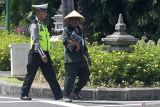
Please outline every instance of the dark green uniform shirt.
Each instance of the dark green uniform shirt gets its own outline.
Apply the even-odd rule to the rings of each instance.
[[[86,59],[84,54],[87,50],[88,52],[88,50],[85,43],[83,36],[83,35],[82,33],[78,34],[74,31],[74,29],[66,27],[66,29],[65,27],[62,34],[62,38],[64,46],[64,61],[65,63],[78,62],[82,62],[86,61]],[[75,39],[74,40],[80,43],[80,47],[81,47],[79,51],[74,51],[76,50],[76,46],[72,45],[68,45],[68,41],[69,39],[71,40]]]

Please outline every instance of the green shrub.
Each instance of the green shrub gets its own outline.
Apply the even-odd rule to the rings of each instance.
[[[6,71],[10,70],[10,51],[9,44],[16,43],[24,43],[29,42],[29,38],[27,38],[21,35],[18,35],[14,33],[10,33],[10,34],[4,31],[1,31],[0,36],[0,70],[4,71],[2,70]]]
[[[90,81],[88,85],[92,86],[117,87],[134,87],[155,86],[160,86],[160,56],[159,51],[160,53],[160,49],[159,45],[156,46],[154,42],[150,41],[147,43],[142,40],[140,42],[139,40],[135,46],[132,46],[136,49],[131,53],[123,52],[112,52],[110,53],[105,51],[107,47],[106,45],[97,45],[97,42],[92,45],[88,45],[89,52],[92,58],[92,65],[90,68],[91,75],[90,76]],[[10,70],[10,55],[9,50],[10,50],[8,46],[10,43],[29,42],[29,39],[22,36],[18,36],[15,34],[11,34],[9,35],[5,32],[1,33],[0,34],[0,39],[1,43],[0,52],[0,70]],[[50,51],[52,62],[53,60],[53,66],[57,75],[58,79],[63,79],[64,77],[64,65],[63,58],[64,60],[63,54],[64,48],[62,44],[62,42],[52,42],[51,45],[51,51]]]
[[[64,51],[63,53],[64,48],[63,47],[62,42],[51,42],[51,51],[50,52],[51,58],[53,62],[53,66],[58,78],[63,79],[64,75],[64,59],[63,55]]]
[[[135,49],[133,53],[121,52],[115,52],[109,53],[104,50],[108,47],[104,45],[97,45],[96,43],[92,45],[88,45],[89,51],[91,55],[92,59],[92,65],[90,68],[91,73],[89,85],[94,86],[116,87],[130,87],[134,86],[138,87],[155,85],[157,83],[158,85],[160,78],[160,56],[158,52],[160,51],[160,50],[159,46],[155,46],[155,44],[151,43],[146,43],[142,40],[137,43],[134,47]],[[52,45],[51,55],[52,57],[54,67],[58,77],[62,79],[64,77],[64,73],[63,52],[63,47],[61,42],[53,42]]]
[[[96,32],[95,34],[94,32],[93,38],[94,42],[98,42],[99,44],[102,43],[101,38],[105,37],[105,33],[104,35],[102,32]]]
[[[92,56],[93,62],[93,66],[91,66],[91,73],[90,80],[91,78],[90,84],[92,85],[105,86],[109,87],[112,86],[119,86],[123,87],[128,86],[142,86],[152,85],[156,82],[160,81],[160,56],[159,54],[160,48],[159,46],[155,46],[155,44],[146,43],[142,40],[143,41],[139,41],[134,47],[135,47],[135,51],[133,53],[119,52],[114,52],[110,53],[106,52],[102,52],[100,48],[102,46],[95,46],[89,49]]]

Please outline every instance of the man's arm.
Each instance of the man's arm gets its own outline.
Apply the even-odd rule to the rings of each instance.
[[[62,39],[63,43],[65,46],[70,45],[75,45],[77,47],[76,50],[77,51],[81,50],[80,49],[80,45],[79,42],[77,42],[73,40],[70,39],[68,33],[68,29],[66,27],[63,31],[62,35]]]
[[[31,35],[31,39],[35,42],[33,44],[35,48],[35,49],[40,55],[43,61],[46,62],[47,62],[46,56],[42,49],[40,45],[39,39],[40,39],[38,32],[38,28],[37,24],[32,24],[30,30]]]
[[[91,67],[92,63],[91,58],[88,52],[88,49],[86,45],[84,45],[84,54],[87,59],[89,67],[90,65]]]

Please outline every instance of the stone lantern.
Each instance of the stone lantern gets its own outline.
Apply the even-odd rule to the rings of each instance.
[[[58,8],[58,13],[51,18],[55,21],[52,23],[56,26],[53,28],[52,29],[52,33],[53,33],[51,38],[50,41],[59,41],[61,37],[61,33],[63,28],[63,20],[62,9],[62,5],[61,3],[59,10]]]
[[[133,36],[128,34],[125,32],[126,28],[126,24],[123,22],[123,18],[122,14],[119,14],[118,22],[115,26],[115,30],[117,30],[111,35],[106,36],[106,38],[102,38],[101,40],[105,43],[103,44],[110,45],[110,47],[108,49],[109,52],[114,51],[123,51],[132,52],[134,50],[132,46],[131,48],[130,45],[132,45],[136,44],[136,43],[138,39]]]
[[[51,18],[54,19],[55,22],[53,23],[55,26],[54,30],[55,28],[55,30],[59,30],[63,29],[63,21],[62,8],[62,4],[61,4],[59,9],[58,10],[58,14],[54,15],[55,16]]]
[[[73,11],[74,7],[74,1],[72,0],[61,0],[61,4],[59,9],[58,10],[58,14],[54,15],[55,16],[51,18],[54,19],[55,22],[53,23],[55,26],[54,30],[58,31],[59,30],[64,29],[62,28],[66,25],[63,24],[63,18],[72,11]]]

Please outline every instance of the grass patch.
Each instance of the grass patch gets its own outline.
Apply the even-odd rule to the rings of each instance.
[[[8,83],[21,85],[23,82],[24,81],[20,78],[10,77],[0,77],[0,81],[3,81]]]

